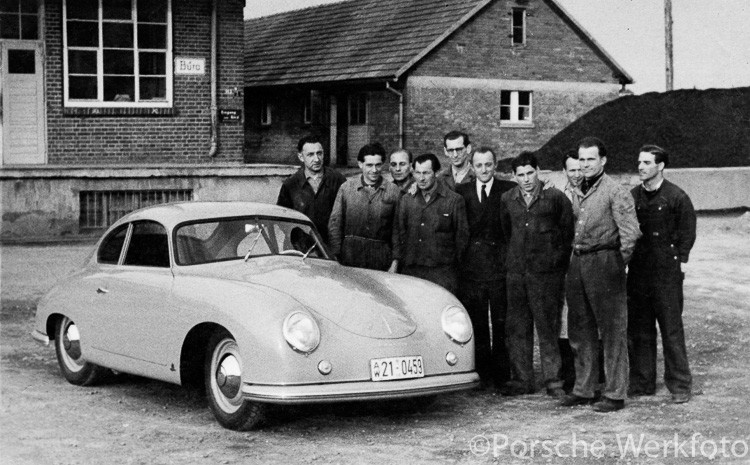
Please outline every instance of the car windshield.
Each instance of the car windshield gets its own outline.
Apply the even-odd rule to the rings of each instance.
[[[311,224],[286,219],[263,217],[243,217],[222,219],[189,223],[179,226],[175,235],[175,254],[177,265],[193,265],[226,260],[250,259],[254,257],[274,255],[286,255],[329,259],[329,255]]]

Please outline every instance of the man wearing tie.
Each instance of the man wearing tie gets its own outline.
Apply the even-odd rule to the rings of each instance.
[[[515,183],[495,178],[497,162],[496,155],[490,148],[482,147],[473,154],[470,162],[476,177],[475,181],[456,185],[456,192],[464,198],[470,235],[468,248],[460,267],[459,297],[469,313],[473,325],[475,338],[476,368],[484,387],[489,387],[493,381],[499,389],[510,379],[509,363],[505,339],[505,325],[507,302],[505,276],[505,262],[507,247],[500,222],[501,195],[514,187]]]

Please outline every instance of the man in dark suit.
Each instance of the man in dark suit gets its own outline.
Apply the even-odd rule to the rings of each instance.
[[[507,304],[505,274],[505,264],[507,245],[500,222],[501,195],[516,186],[516,183],[495,178],[497,162],[496,155],[491,149],[482,147],[473,154],[471,164],[476,177],[475,181],[456,185],[456,191],[464,198],[470,235],[469,245],[460,269],[459,297],[469,313],[474,328],[476,360],[476,370],[486,388],[494,381],[497,387],[502,387],[510,378],[508,354],[505,342],[505,324]],[[490,319],[492,323],[492,345],[490,337]]]

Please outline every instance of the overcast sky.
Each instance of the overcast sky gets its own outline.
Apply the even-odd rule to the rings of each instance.
[[[750,0],[673,0],[674,80],[675,88],[750,87]],[[637,82],[629,88],[636,93],[665,90],[664,13],[662,0],[557,0]],[[246,0],[245,18],[256,17],[341,0]]]

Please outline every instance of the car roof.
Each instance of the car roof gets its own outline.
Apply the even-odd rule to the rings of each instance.
[[[142,220],[153,220],[159,222],[169,229],[173,229],[176,225],[184,222],[209,219],[244,216],[269,216],[285,218],[309,222],[310,220],[304,215],[294,210],[271,204],[235,201],[214,201],[210,202],[198,201],[191,201],[156,205],[134,211],[122,217],[114,226],[127,222]]]

